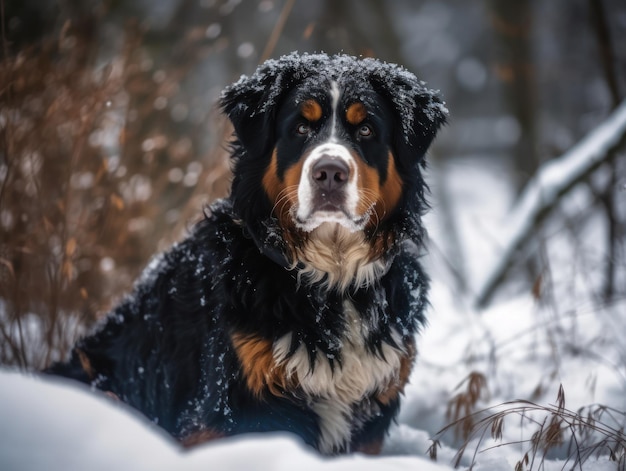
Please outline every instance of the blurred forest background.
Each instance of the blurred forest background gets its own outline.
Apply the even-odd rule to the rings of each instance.
[[[566,152],[616,110],[626,95],[626,3],[622,0],[444,0],[317,0],[1,0],[2,30],[0,73],[0,363],[37,369],[65,355],[71,342],[126,292],[151,255],[172,243],[200,216],[206,203],[227,193],[230,174],[224,145],[231,131],[213,107],[220,90],[244,73],[251,73],[261,61],[295,50],[372,56],[405,65],[433,88],[440,89],[452,115],[430,155],[431,167],[445,169],[448,163],[479,158],[485,165],[495,167],[517,196],[542,165]],[[603,303],[626,296],[625,264],[626,170],[624,139],[622,135],[595,167],[577,179],[590,196],[575,214],[560,214],[562,225],[574,234],[590,220],[603,224],[602,254],[592,261],[598,273],[597,300]],[[540,298],[546,290],[546,268],[536,241],[516,248],[515,275],[506,274]],[[453,217],[449,215],[448,240],[437,241],[459,293],[473,297]],[[446,185],[436,185],[436,209],[446,217]],[[478,300],[485,306],[492,300],[490,292]]]

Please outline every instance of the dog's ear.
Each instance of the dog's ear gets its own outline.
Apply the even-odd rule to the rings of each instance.
[[[239,80],[225,89],[222,93],[219,100],[219,106],[232,122],[237,140],[244,149],[256,148],[255,155],[264,152],[273,139],[275,114],[279,99],[290,86],[293,71],[284,60],[268,60],[258,68],[256,72],[250,76],[243,75]]]
[[[439,130],[447,121],[448,111],[438,92],[427,89],[422,86],[421,90],[411,87],[408,92],[413,91],[414,95],[414,103],[410,122],[406,124],[407,129],[403,131],[404,135],[395,137],[397,142],[402,138],[403,142],[409,144],[410,151],[422,161],[423,158]]]
[[[427,150],[440,128],[447,120],[448,111],[438,92],[427,88],[415,75],[397,65],[374,62],[369,67],[371,71],[370,78],[375,89],[387,98],[394,109],[396,121],[394,141],[401,158],[408,160],[407,164],[414,164],[422,161]]]
[[[270,141],[271,124],[273,111],[271,106],[263,107],[268,86],[271,80],[269,75],[261,77],[254,75],[249,77],[243,76],[236,82],[222,92],[219,103],[220,107],[230,120],[233,125],[236,139],[241,146],[245,149],[255,148],[259,151],[264,149],[266,143]]]

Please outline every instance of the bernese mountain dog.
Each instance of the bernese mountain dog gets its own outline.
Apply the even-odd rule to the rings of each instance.
[[[379,451],[397,410],[416,355],[415,335],[423,324],[429,280],[420,265],[424,229],[420,218],[427,207],[423,172],[425,152],[448,114],[442,99],[403,67],[372,59],[338,55],[296,53],[263,63],[252,76],[243,76],[221,94],[219,105],[235,127],[232,145],[233,176],[231,195],[212,204],[187,237],[151,262],[133,289],[90,335],[77,342],[68,361],[50,366],[48,373],[74,378],[106,392],[133,406],[186,445],[249,432],[290,431],[324,454]]]

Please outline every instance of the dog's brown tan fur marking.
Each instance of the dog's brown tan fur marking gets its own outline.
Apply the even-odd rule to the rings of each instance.
[[[236,353],[241,365],[246,381],[248,387],[257,397],[261,397],[266,390],[271,394],[277,396],[282,396],[284,390],[293,387],[292,381],[287,379],[284,366],[276,364],[273,354],[273,345],[271,341],[253,335],[249,335],[238,333],[234,333],[231,337]]]
[[[355,452],[362,453],[368,455],[378,455],[382,452],[383,442],[383,438],[369,443],[360,445],[354,449]]]
[[[283,179],[281,180],[278,175],[277,158],[277,152],[274,148],[270,163],[265,172],[262,181],[263,187],[273,207],[273,212],[280,222],[282,228],[290,228],[294,225],[289,212],[290,208],[295,204],[297,196],[297,187],[302,169],[304,158],[286,171]]]
[[[77,354],[82,368],[90,379],[95,378],[95,373],[91,364],[91,362],[87,355],[81,349],[76,349]]]
[[[263,187],[270,200],[273,204],[275,203],[279,194],[284,187],[284,184],[280,180],[277,173],[277,150],[274,148],[270,163],[264,174],[262,181]]]
[[[358,181],[360,197],[357,209],[359,214],[363,214],[370,209],[373,204],[379,205],[381,197],[380,188],[380,177],[376,169],[366,164],[361,158],[357,159],[356,160],[358,168]]]
[[[321,119],[322,115],[322,109],[319,103],[313,99],[309,99],[304,101],[301,107],[302,116],[310,122],[316,122]]]
[[[347,122],[353,125],[357,125],[363,121],[367,116],[367,111],[364,105],[360,102],[356,102],[351,104],[346,111],[346,118]]]
[[[205,429],[200,431],[192,433],[189,435],[181,439],[181,443],[183,447],[188,448],[202,444],[216,439],[222,438],[226,435],[216,430],[209,429]]]
[[[400,367],[398,377],[391,382],[386,389],[378,394],[377,399],[379,402],[385,405],[398,397],[398,395],[402,393],[410,375],[413,362],[415,358],[416,354],[415,342],[413,340],[406,345],[407,354],[403,356],[400,361]]]
[[[380,219],[384,218],[389,213],[397,206],[401,197],[403,189],[403,182],[397,170],[393,154],[389,151],[388,156],[387,177],[380,190],[382,207],[377,205],[376,210]]]
[[[367,165],[362,160],[358,160],[359,174],[359,189],[361,193],[361,197],[358,208],[360,215],[364,213],[375,203],[374,208],[378,219],[370,222],[374,225],[392,212],[399,202],[403,189],[403,185],[402,180],[397,170],[393,156],[390,151],[388,155],[387,172],[387,176],[381,187],[380,176],[376,169]]]

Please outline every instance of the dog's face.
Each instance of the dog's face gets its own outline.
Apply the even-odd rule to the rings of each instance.
[[[370,88],[357,90],[342,89],[340,81],[325,83],[303,82],[287,94],[278,107],[276,117],[275,142],[270,161],[263,175],[263,189],[272,203],[274,212],[284,226],[292,225],[305,232],[311,232],[324,223],[337,223],[351,231],[360,231],[377,224],[396,208],[401,196],[403,183],[395,164],[392,139],[393,114],[388,104]]]
[[[323,238],[323,234],[335,233],[334,239],[326,237],[323,244],[336,243],[338,233],[349,234],[354,246],[368,242],[373,251],[363,259],[374,259],[387,250],[390,242],[381,243],[412,231],[425,204],[421,167],[425,153],[440,126],[444,123],[447,111],[436,93],[428,89],[412,74],[398,66],[369,59],[357,59],[349,56],[305,55],[293,54],[264,63],[251,77],[244,77],[223,92],[220,104],[233,123],[236,137],[234,148],[235,167],[232,194],[235,210],[253,233],[259,222],[273,217],[278,221],[290,248]]]

